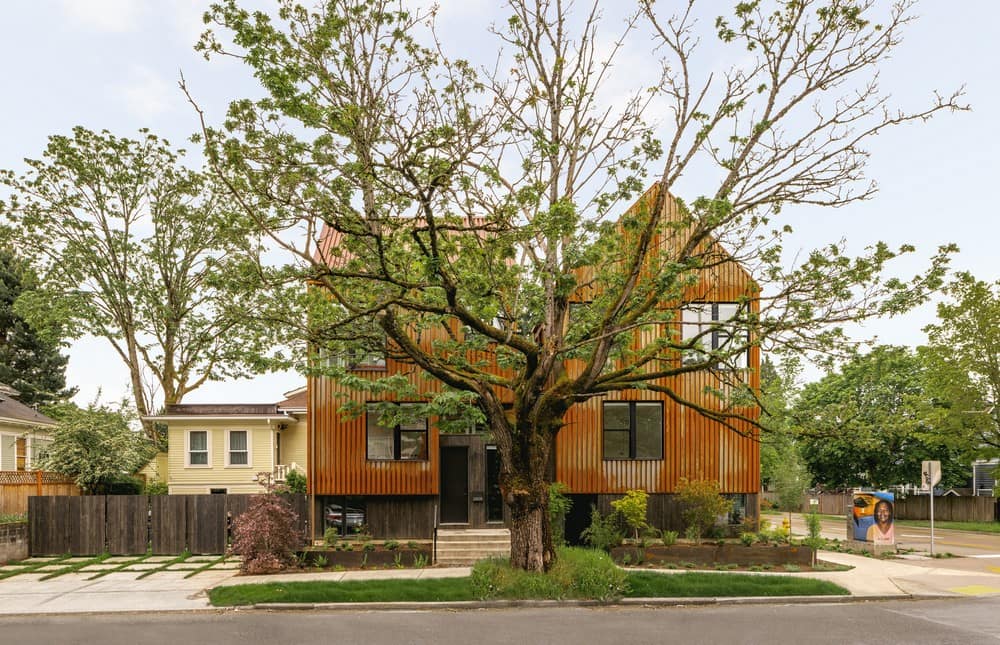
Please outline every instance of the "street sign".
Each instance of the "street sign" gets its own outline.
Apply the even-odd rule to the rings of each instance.
[[[921,482],[924,490],[930,490],[941,481],[941,468],[940,461],[922,461],[922,473]]]

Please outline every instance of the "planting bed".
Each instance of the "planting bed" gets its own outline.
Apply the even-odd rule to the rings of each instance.
[[[721,544],[687,544],[679,543],[671,546],[651,545],[644,548],[633,545],[612,548],[611,557],[619,564],[638,566],[667,566],[689,568],[718,568],[723,566],[728,569],[743,570],[752,568],[779,569],[787,565],[810,571],[813,567],[813,551],[810,547],[789,545],[746,545],[729,543]]]

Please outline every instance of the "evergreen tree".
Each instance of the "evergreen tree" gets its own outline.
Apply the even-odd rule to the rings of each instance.
[[[9,248],[0,248],[0,383],[8,384],[20,392],[19,400],[28,405],[44,405],[64,400],[76,393],[74,389],[67,389],[65,374],[68,357],[60,353],[60,342],[57,330],[38,330],[29,325],[15,310],[14,303],[23,292],[37,288],[36,278],[27,262],[20,258]]]

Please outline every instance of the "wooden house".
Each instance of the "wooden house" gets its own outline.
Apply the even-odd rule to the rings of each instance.
[[[379,538],[428,538],[439,525],[475,528],[503,527],[504,510],[498,485],[499,463],[496,447],[472,428],[466,435],[439,432],[437,418],[423,419],[388,428],[380,426],[377,413],[370,412],[351,417],[340,412],[346,400],[362,408],[372,403],[364,392],[354,391],[322,376],[308,379],[308,472],[310,493],[315,496],[315,535],[332,526],[347,534],[363,523]],[[587,522],[592,503],[607,512],[611,501],[628,490],[641,488],[650,494],[649,523],[658,528],[683,529],[674,494],[681,478],[718,480],[722,492],[735,500],[734,520],[758,515],[759,451],[755,428],[746,423],[736,432],[663,395],[642,389],[588,399],[572,407],[558,436],[554,468],[556,480],[567,484],[574,507],[567,522],[567,536],[574,537]],[[683,303],[662,304],[684,310],[675,319],[675,332],[683,336],[706,322],[727,320],[739,305],[757,311],[756,287],[749,274],[712,241],[707,249],[719,258],[686,293]],[[410,364],[398,363],[390,358],[372,357],[353,366],[360,377],[403,374],[419,392],[433,392],[439,385]],[[704,392],[718,385],[717,376],[702,371],[665,378],[661,384],[704,406],[718,405]],[[752,344],[737,363],[738,378],[758,390],[760,350]],[[635,334],[632,342],[640,344],[651,341],[645,335],[659,332],[652,328]],[[633,208],[655,197],[655,185]],[[744,414],[755,419],[756,410],[748,406]],[[661,244],[679,243],[665,236]],[[672,236],[684,235],[673,228]]]

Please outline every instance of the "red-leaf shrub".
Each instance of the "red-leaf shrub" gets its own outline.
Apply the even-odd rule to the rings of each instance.
[[[241,571],[247,574],[267,573],[281,570],[296,562],[295,554],[302,542],[302,537],[297,527],[299,518],[288,502],[282,496],[272,493],[253,496],[246,511],[234,519],[232,529],[233,539],[229,552],[242,556]]]

